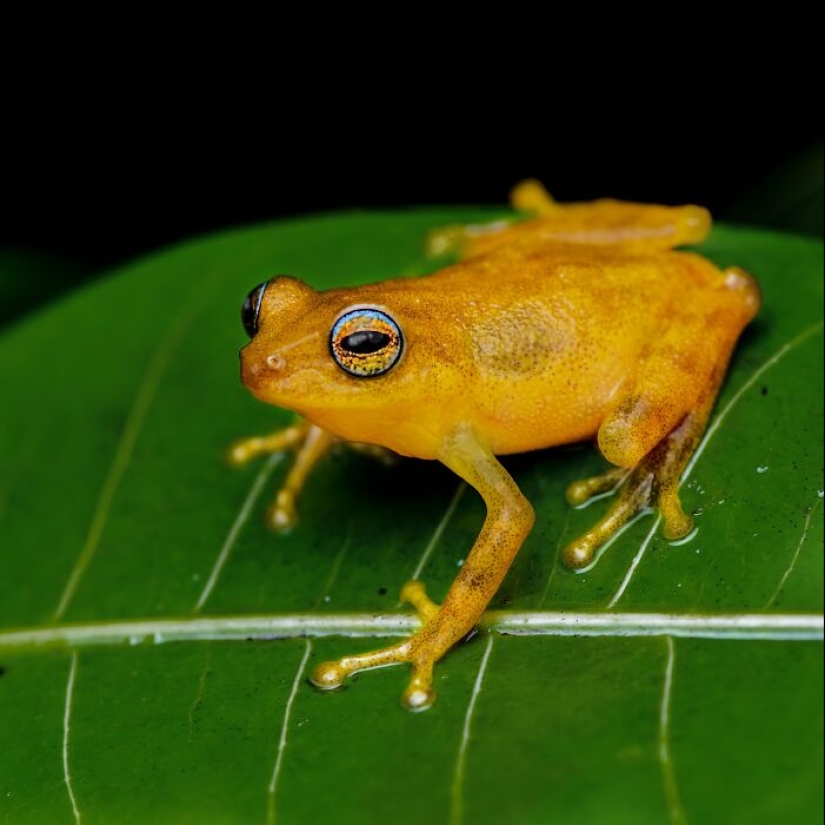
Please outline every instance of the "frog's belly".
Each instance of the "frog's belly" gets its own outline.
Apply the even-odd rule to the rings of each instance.
[[[484,428],[493,452],[498,455],[523,452],[582,441],[594,439],[606,414],[603,410],[588,409],[583,406],[573,409],[565,410],[563,414],[550,402],[520,411],[520,415],[497,417],[495,421],[486,420]]]
[[[560,382],[552,379],[502,382],[494,387],[489,387],[485,399],[478,402],[479,419],[475,423],[477,428],[485,434],[495,454],[517,453],[593,439],[612,407],[614,400],[624,381],[618,373],[607,371],[601,375],[575,375]]]

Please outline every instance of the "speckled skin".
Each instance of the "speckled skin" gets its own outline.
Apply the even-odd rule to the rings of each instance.
[[[402,595],[419,609],[424,626],[410,639],[386,649],[318,666],[311,680],[321,687],[337,687],[352,671],[410,661],[414,673],[403,703],[415,710],[433,702],[432,669],[436,661],[477,623],[533,524],[533,510],[494,456],[595,438],[615,470],[572,486],[567,496],[575,505],[598,493],[621,487],[614,509],[599,524],[565,550],[565,562],[579,569],[593,562],[597,549],[643,508],[658,506],[669,538],[685,537],[693,527],[678,501],[678,478],[700,439],[737,337],[760,308],[756,281],[740,270],[721,271],[697,254],[670,251],[675,244],[701,241],[710,226],[709,215],[698,207],[665,208],[608,201],[557,206],[539,186],[529,181],[514,191],[514,204],[537,213],[537,219],[520,224],[448,229],[430,238],[434,249],[460,248],[465,260],[425,278],[391,280],[361,287],[317,292],[293,278],[275,278],[264,293],[258,332],[242,354],[242,382],[261,400],[297,411],[306,421],[279,435],[236,444],[232,456],[239,462],[276,448],[306,444],[271,516],[274,526],[287,526],[294,518],[294,502],[306,473],[336,440],[375,445],[403,455],[440,460],[481,493],[489,510],[483,529],[441,608],[428,601],[419,582],[407,585]],[[373,307],[388,313],[402,330],[406,347],[396,366],[380,377],[358,378],[339,368],[330,355],[329,334],[336,320],[351,307]]]

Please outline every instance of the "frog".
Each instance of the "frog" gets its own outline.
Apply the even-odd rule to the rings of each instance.
[[[427,709],[435,702],[434,667],[447,652],[474,632],[536,520],[532,506],[499,460],[501,456],[594,441],[609,466],[602,474],[572,483],[566,491],[570,506],[579,507],[596,497],[614,495],[606,515],[562,551],[562,561],[575,572],[588,569],[619,534],[641,514],[658,511],[666,540],[684,541],[694,532],[694,518],[681,505],[680,480],[703,436],[738,340],[761,307],[759,282],[739,267],[720,268],[692,249],[709,235],[713,219],[704,207],[642,204],[609,199],[563,204],[555,201],[538,181],[527,180],[512,190],[513,219],[435,230],[427,242],[432,253],[452,255],[452,262],[432,274],[318,291],[292,275],[277,276],[249,292],[241,314],[250,340],[241,352],[241,382],[258,400],[295,412],[295,423],[272,434],[238,441],[229,453],[236,466],[266,454],[293,449],[296,458],[267,515],[272,528],[283,531],[296,525],[298,498],[309,474],[336,445],[345,444],[378,457],[402,456],[441,462],[480,495],[486,506],[485,522],[441,605],[433,602],[419,579],[404,584],[400,597],[418,613],[420,629],[396,644],[318,664],[309,680],[321,690],[334,690],[359,671],[406,663],[412,669],[401,703],[413,712]]]

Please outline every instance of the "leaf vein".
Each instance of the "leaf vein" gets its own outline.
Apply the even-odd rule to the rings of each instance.
[[[78,661],[78,656],[76,652],[72,655],[66,690],[63,725],[62,765],[63,764],[64,781],[71,805],[76,825],[81,825],[81,815],[73,787],[70,769],[70,741],[72,706]]]
[[[451,804],[450,821],[451,825],[461,825],[464,820],[464,786],[467,755],[470,742],[472,721],[478,699],[481,692],[484,678],[493,647],[493,636],[488,636],[488,641],[479,668],[465,716],[463,728],[455,765],[451,790]]]
[[[118,490],[123,477],[131,462],[136,444],[165,372],[175,351],[186,333],[195,316],[195,305],[190,305],[174,322],[149,361],[131,409],[128,414],[116,451],[97,501],[85,542],[63,590],[53,616],[53,621],[60,621],[70,605],[83,577],[98,549]]]
[[[277,811],[276,807],[278,786],[285,753],[288,742],[287,735],[293,706],[312,651],[312,642],[306,638],[304,654],[299,664],[285,708],[278,745],[277,755],[271,779],[267,789],[267,825],[274,825],[277,817]]]
[[[173,619],[153,619],[95,624],[39,627],[0,632],[0,650],[57,646],[84,647],[88,646],[189,641],[342,637],[371,638],[408,635],[420,628],[420,621],[415,614],[357,614],[304,613],[299,614],[231,616]],[[820,614],[724,614],[584,612],[539,612],[491,611],[480,620],[484,628],[502,635],[642,637],[670,635],[688,638],[728,639],[781,639],[803,641],[821,641],[825,636],[825,618]]]
[[[659,716],[658,752],[663,779],[664,788],[668,809],[669,821],[674,825],[687,825],[687,819],[680,796],[670,744],[670,733],[671,707],[675,666],[675,643],[672,636],[666,636],[667,657],[662,697]]]
[[[445,530],[453,516],[467,487],[466,483],[462,481],[458,486],[441,520],[435,529],[413,573],[411,578],[416,580],[419,579],[428,561],[439,542]]]
[[[817,500],[809,510],[804,525],[801,537],[789,564],[776,588],[771,596],[766,603],[765,608],[770,608],[775,603],[795,568],[800,555],[811,529],[813,518],[819,507],[822,502],[821,498]]]
[[[282,458],[282,453],[276,453],[269,457],[254,480],[237,516],[230,529],[211,571],[208,579],[192,611],[194,613],[199,613],[210,597],[243,529],[247,522],[275,467]]]

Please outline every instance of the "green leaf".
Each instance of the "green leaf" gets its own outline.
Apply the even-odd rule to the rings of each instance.
[[[420,567],[434,597],[442,598],[482,523],[479,498],[437,464],[410,461],[389,469],[344,451],[327,461],[308,483],[299,527],[285,537],[266,532],[262,515],[288,464],[274,461],[235,472],[224,465],[224,448],[239,436],[273,430],[290,415],[254,402],[237,381],[238,309],[249,288],[278,272],[288,271],[320,287],[423,273],[422,238],[430,227],[485,217],[479,212],[445,210],[323,217],[234,232],[186,245],[127,268],[0,337],[0,750],[0,823],[470,822],[475,823],[817,823],[822,821],[822,383],[822,245],[811,241],[762,232],[717,228],[702,251],[721,264],[738,264],[758,275],[765,289],[765,311],[741,341],[705,445],[684,489],[685,504],[697,512],[698,536],[671,547],[642,519],[624,533],[592,571],[575,576],[556,565],[557,550],[595,520],[606,502],[571,512],[562,499],[566,484],[603,466],[592,447],[534,453],[506,461],[537,510],[538,522],[493,605],[492,628],[451,653],[437,669],[438,703],[426,714],[410,715],[396,704],[408,674],[401,668],[363,675],[339,693],[316,693],[303,678],[312,663],[376,645],[414,625],[396,606],[398,587]]]

